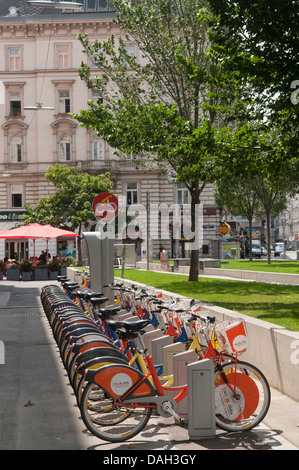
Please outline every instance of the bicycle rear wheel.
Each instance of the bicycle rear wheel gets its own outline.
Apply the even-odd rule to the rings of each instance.
[[[264,418],[269,408],[271,399],[270,389],[267,381],[263,374],[254,366],[248,363],[238,360],[237,365],[233,362],[222,365],[222,370],[215,373],[215,395],[216,417],[216,425],[220,428],[227,431],[232,431],[249,430],[258,425]]]
[[[88,383],[85,388],[81,398],[80,405],[81,416],[86,427],[91,433],[101,439],[112,442],[122,442],[131,438],[140,432],[146,425],[151,415],[151,408],[146,408],[141,404],[136,408],[130,409],[115,403],[114,399],[109,396],[100,386],[94,383]]]

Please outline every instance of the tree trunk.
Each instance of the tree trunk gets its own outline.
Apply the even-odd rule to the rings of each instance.
[[[249,218],[249,261],[252,261],[252,218]]]
[[[191,192],[191,229],[194,234],[197,226],[196,223],[196,205],[200,204],[200,195],[205,185],[205,182],[199,189],[199,182],[193,182],[190,192]],[[195,249],[191,251],[190,267],[189,274],[189,281],[194,282],[198,282],[199,264],[199,249]]]
[[[82,247],[81,240],[82,242],[81,231],[81,225],[80,223],[78,234],[79,236],[77,238],[77,247],[78,253],[77,262],[78,266],[82,266],[83,262],[82,261]]]
[[[271,263],[271,227],[270,222],[271,216],[269,211],[268,210],[266,214],[267,226],[267,264],[270,265]]]

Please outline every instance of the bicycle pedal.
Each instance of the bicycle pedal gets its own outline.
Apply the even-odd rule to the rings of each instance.
[[[181,425],[184,421],[184,419],[179,416],[175,411],[172,406],[171,402],[164,402],[162,405],[162,410],[167,413],[168,413],[178,420],[180,423]]]

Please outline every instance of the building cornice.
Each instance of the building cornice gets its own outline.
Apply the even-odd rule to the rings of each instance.
[[[35,20],[24,19],[18,22],[14,21],[4,22],[0,19],[0,39],[13,38],[15,39],[49,37],[49,35],[54,35],[55,37],[64,36],[76,37],[78,33],[86,33],[90,35],[95,34],[102,34],[106,35],[111,33],[112,26],[117,29],[119,28],[114,23],[112,18],[92,18],[84,18],[79,20],[72,18],[66,23],[65,18],[49,19],[41,18],[39,21]]]

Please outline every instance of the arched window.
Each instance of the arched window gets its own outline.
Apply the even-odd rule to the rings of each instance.
[[[59,140],[59,161],[70,161],[71,159],[71,138],[68,136],[61,136]]]
[[[10,162],[13,163],[21,163],[22,161],[22,139],[19,137],[15,137],[12,137],[10,141]]]

